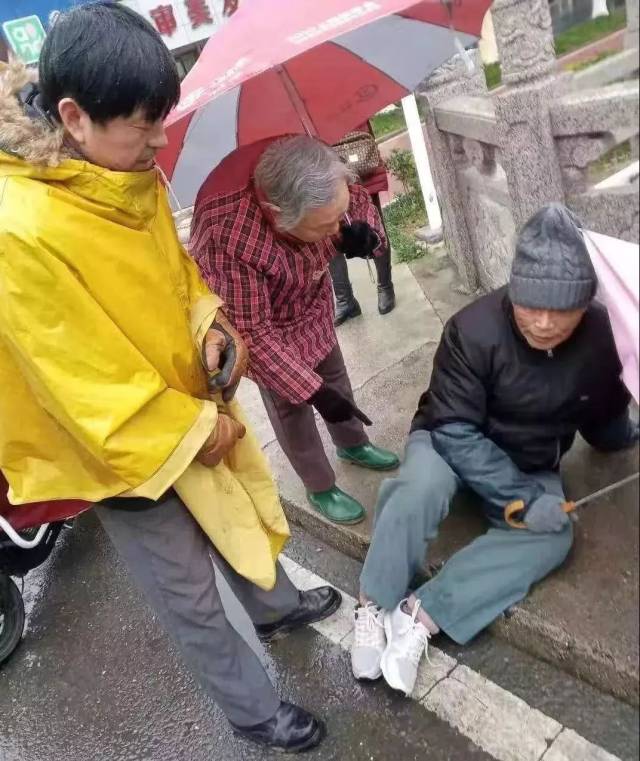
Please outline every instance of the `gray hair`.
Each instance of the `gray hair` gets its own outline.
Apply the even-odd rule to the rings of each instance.
[[[281,229],[288,230],[295,228],[309,211],[328,205],[335,199],[339,183],[343,181],[350,183],[356,181],[356,175],[347,165],[342,162],[335,151],[325,144],[309,136],[297,136],[277,141],[270,145],[261,156],[254,173],[255,181],[269,202],[280,209],[278,222]]]

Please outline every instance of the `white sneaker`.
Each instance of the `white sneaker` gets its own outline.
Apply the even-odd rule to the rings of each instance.
[[[354,639],[351,651],[352,670],[356,679],[373,681],[380,678],[382,674],[380,663],[382,655],[386,647],[386,640],[384,628],[384,611],[370,602],[365,606],[356,607],[354,617]]]
[[[407,601],[403,600],[394,611],[386,613],[384,617],[384,625],[387,641],[387,645],[381,660],[381,668],[384,677],[389,686],[404,693],[408,697],[412,694],[418,673],[418,668],[423,652],[426,656],[430,636],[429,632],[424,625],[416,620],[421,601],[417,601],[411,615],[403,612],[402,608]]]

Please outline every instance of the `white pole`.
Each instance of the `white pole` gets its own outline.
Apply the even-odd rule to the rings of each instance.
[[[432,175],[422,126],[415,95],[411,94],[405,97],[401,101],[413,153],[417,169],[421,189],[427,211],[430,229],[434,231],[439,230],[442,226],[442,219]]]
[[[608,16],[609,12],[607,6],[607,0],[592,0],[592,19],[604,16]]]

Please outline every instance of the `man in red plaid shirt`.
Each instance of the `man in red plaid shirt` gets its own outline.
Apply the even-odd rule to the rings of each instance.
[[[279,443],[304,484],[311,504],[329,519],[339,523],[357,523],[364,518],[364,507],[337,487],[315,423],[314,408],[322,415],[340,458],[373,470],[388,470],[399,466],[397,455],[371,445],[362,424],[371,422],[355,405],[351,386],[333,326],[334,304],[328,266],[339,250],[348,257],[368,258],[385,251],[387,244],[379,214],[364,188],[353,183],[354,177],[332,149],[311,137],[297,136],[274,142],[260,155],[250,185],[236,192],[198,197],[193,220],[190,249],[211,289],[224,300],[227,314],[247,343],[250,351],[249,376],[257,383]]]

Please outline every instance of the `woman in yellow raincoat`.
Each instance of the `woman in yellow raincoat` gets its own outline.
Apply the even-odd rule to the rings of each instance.
[[[325,588],[299,594],[276,561],[289,532],[266,462],[235,401],[209,395],[206,369],[216,370],[219,357],[236,358],[231,387],[242,367],[243,346],[177,238],[165,191],[153,163],[155,152],[167,143],[161,121],[179,97],[179,80],[171,54],[150,25],[125,7],[102,2],[77,8],[59,17],[47,38],[40,59],[40,80],[37,89],[24,69],[13,64],[0,72],[0,468],[10,485],[9,498],[16,505],[42,500],[80,499],[97,503],[96,512],[142,590],[209,694],[218,702],[237,731],[250,739],[289,751],[318,744],[324,725],[299,707],[281,703],[257,658],[226,620],[216,588],[211,553],[265,640],[330,614],[340,603],[336,591]]]

